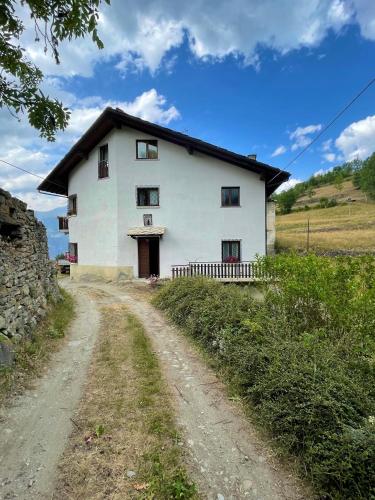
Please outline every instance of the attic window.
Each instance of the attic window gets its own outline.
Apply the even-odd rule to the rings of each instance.
[[[137,154],[136,158],[139,159],[158,159],[158,141],[156,140],[137,140],[136,143],[136,154]]]
[[[68,198],[68,212],[67,214],[68,216],[73,215],[77,215],[77,196],[75,193],[74,195],[70,195]]]
[[[109,177],[108,155],[108,144],[99,147],[98,169],[98,178],[100,179]]]

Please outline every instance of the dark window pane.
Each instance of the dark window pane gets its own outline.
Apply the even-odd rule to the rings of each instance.
[[[231,242],[231,255],[232,257],[236,257],[238,259],[240,255],[239,246],[239,242]]]
[[[232,188],[231,193],[231,205],[235,206],[239,205],[239,189],[237,188]]]
[[[222,190],[222,206],[239,206],[239,202],[240,190],[238,187],[223,187]]]
[[[230,253],[230,251],[229,242],[223,242],[222,245],[222,253],[223,261],[224,261],[229,257]]]
[[[108,145],[104,145],[100,147],[99,154],[99,160],[100,162],[104,161],[108,161]]]
[[[137,189],[137,205],[140,206],[158,206],[159,204],[159,190],[156,188],[141,188]]]
[[[158,152],[157,141],[149,141],[148,144],[148,158],[151,159],[157,159],[158,157]]]
[[[225,187],[222,191],[222,205],[225,206],[229,206],[230,204],[230,190],[226,188]]]

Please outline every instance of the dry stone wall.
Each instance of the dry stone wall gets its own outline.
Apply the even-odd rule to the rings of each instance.
[[[46,231],[44,225],[35,218],[33,210],[27,210],[27,205],[0,188],[0,362],[6,363],[10,356],[8,346],[31,334],[38,321],[46,312],[48,297],[57,300],[59,296],[56,273],[53,263],[49,260]]]

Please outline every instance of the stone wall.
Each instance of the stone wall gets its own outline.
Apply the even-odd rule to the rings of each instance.
[[[56,272],[53,263],[49,261],[46,231],[44,225],[35,218],[33,210],[27,210],[27,205],[0,188],[0,363],[1,361],[1,352],[5,358],[5,346],[19,341],[24,337],[30,335],[37,322],[46,313],[48,296],[56,300],[59,295]]]

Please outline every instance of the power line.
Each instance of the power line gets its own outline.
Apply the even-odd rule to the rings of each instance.
[[[341,117],[349,107],[351,107],[354,102],[363,94],[367,91],[370,86],[374,84],[375,78],[374,78],[367,83],[367,84],[343,109],[339,111],[323,129],[313,138],[311,142],[304,147],[295,158],[294,158],[287,164],[285,168],[287,168],[303,155],[330,127],[337,121],[337,119]]]
[[[9,162],[2,159],[0,159],[0,162],[26,173],[44,181],[46,179],[45,178],[41,176],[30,171],[15,165]],[[53,181],[49,180],[48,182],[49,182],[61,188],[65,188],[66,187]],[[60,195],[58,196],[62,196],[66,197],[64,195]]]

